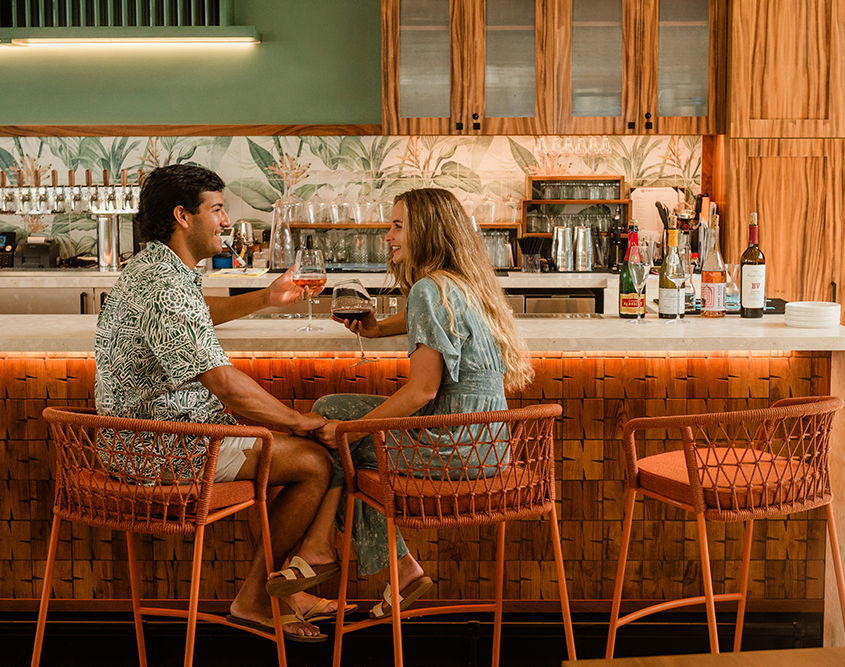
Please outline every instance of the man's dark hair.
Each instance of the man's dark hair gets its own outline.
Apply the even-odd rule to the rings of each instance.
[[[138,211],[134,217],[137,229],[145,241],[157,240],[163,243],[169,242],[175,227],[174,209],[180,205],[193,214],[198,213],[205,192],[222,192],[225,186],[224,182],[215,172],[201,167],[186,165],[172,165],[154,169],[146,179],[141,191]]]

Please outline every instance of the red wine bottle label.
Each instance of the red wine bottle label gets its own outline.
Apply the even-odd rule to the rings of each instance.
[[[765,279],[766,265],[758,265],[748,264],[741,267],[741,303],[744,308],[752,309],[763,308],[765,305]]]

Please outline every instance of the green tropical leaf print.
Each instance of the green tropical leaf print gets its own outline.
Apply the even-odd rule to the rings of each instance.
[[[208,168],[216,171],[227,152],[232,142],[233,137],[215,137],[204,143],[207,147],[208,161]]]
[[[243,200],[254,209],[268,212],[272,210],[272,206],[279,198],[279,193],[258,179],[247,178],[239,181],[234,181],[228,185],[229,189]]]
[[[276,190],[283,195],[285,192],[285,186],[284,179],[270,169],[276,166],[275,161],[270,152],[260,146],[249,138],[247,138],[249,149],[254,162],[261,170],[270,185]],[[271,205],[278,197],[275,197],[270,203]],[[253,179],[246,179],[242,182],[245,182]],[[270,210],[261,208],[260,210]]]
[[[11,171],[18,168],[18,164],[16,160],[13,155],[4,149],[0,148],[0,170],[7,171]]]
[[[535,161],[534,155],[527,149],[508,136],[508,140],[512,156],[518,167],[526,174],[530,174],[530,168],[534,165]]]

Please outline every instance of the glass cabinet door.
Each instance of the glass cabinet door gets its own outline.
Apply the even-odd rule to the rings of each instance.
[[[624,128],[623,122],[630,109],[636,102],[636,96],[630,84],[634,71],[631,57],[634,34],[631,3],[620,0],[564,0],[562,4],[563,12],[564,40],[557,46],[561,51],[558,70],[560,97],[555,107],[559,115],[558,130],[565,133],[621,133]]]
[[[712,133],[716,128],[709,123],[715,114],[715,102],[712,98],[715,90],[716,63],[712,54],[714,30],[711,8],[711,0],[659,0],[657,21],[656,48],[656,76],[648,79],[649,87],[644,90],[640,111],[654,115],[653,130],[662,134],[687,133]],[[644,17],[644,40],[647,46],[655,40],[653,22]]]
[[[453,42],[450,0],[384,0],[382,9],[384,50],[383,63],[383,122],[387,133],[408,134],[449,134],[453,90],[455,78],[460,76],[460,57],[458,72],[453,71],[452,53]]]
[[[469,81],[469,102],[467,106],[469,130],[485,133],[539,133],[551,131],[551,51],[545,44],[550,23],[549,3],[544,0],[487,0],[477,4],[484,8],[483,25],[484,54],[476,52],[470,58],[483,56],[483,87],[474,81]],[[470,66],[469,72],[478,72],[481,68]]]

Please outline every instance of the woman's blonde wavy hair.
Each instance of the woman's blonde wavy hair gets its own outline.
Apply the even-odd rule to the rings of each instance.
[[[524,357],[525,345],[518,332],[513,314],[494,272],[481,238],[460,203],[452,193],[443,189],[426,188],[411,190],[397,196],[394,203],[405,206],[404,232],[406,260],[396,265],[389,257],[386,268],[394,278],[403,294],[407,295],[414,283],[424,278],[430,278],[438,285],[450,317],[450,327],[454,333],[454,313],[446,296],[445,277],[454,282],[466,297],[468,303],[482,318],[489,327],[498,344],[506,366],[504,385],[508,391],[522,390],[531,383],[534,371]]]

